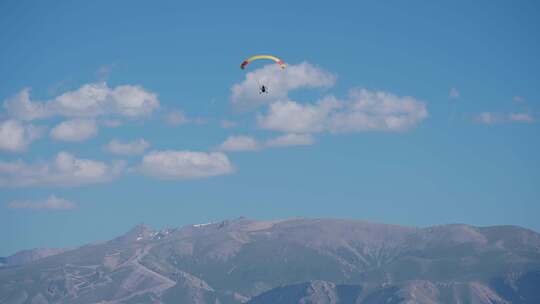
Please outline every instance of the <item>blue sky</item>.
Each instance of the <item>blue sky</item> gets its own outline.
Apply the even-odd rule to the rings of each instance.
[[[92,241],[109,239],[142,222],[158,228],[246,216],[258,219],[293,217],[338,217],[417,226],[460,222],[477,225],[513,224],[540,231],[539,142],[540,97],[540,5],[535,1],[453,1],[446,3],[418,1],[351,1],[338,4],[306,2],[199,2],[95,1],[87,3],[64,1],[1,1],[0,6],[0,224],[0,256],[25,248],[75,246]],[[244,72],[238,67],[245,58],[260,53],[277,55],[290,65],[283,72],[269,62],[253,62]],[[267,84],[271,93],[259,96],[257,84]]]

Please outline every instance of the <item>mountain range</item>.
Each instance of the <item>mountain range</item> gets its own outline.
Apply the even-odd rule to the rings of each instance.
[[[262,221],[239,218],[212,223],[191,225],[172,229],[156,230],[144,225],[138,225],[123,235],[109,241],[68,249],[39,249],[22,252],[0,260],[0,303],[12,304],[75,303],[321,303],[540,303],[540,233],[514,226],[479,227],[457,224],[418,228],[350,220],[293,218],[284,220]]]

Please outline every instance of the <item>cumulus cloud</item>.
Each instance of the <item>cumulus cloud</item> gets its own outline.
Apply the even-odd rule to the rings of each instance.
[[[315,141],[311,134],[299,134],[291,133],[289,134],[282,135],[275,138],[269,139],[265,144],[265,146],[270,147],[285,147],[289,146],[308,145],[312,145]]]
[[[143,174],[161,179],[172,180],[180,180],[204,178],[221,175],[230,174],[234,172],[234,168],[226,155],[220,152],[211,152],[213,153],[185,151],[165,150],[167,151],[154,151],[144,156],[141,164],[138,170]]]
[[[427,117],[428,113],[424,103],[408,96],[402,97],[384,91],[371,91],[364,89],[351,90],[349,100],[341,101],[331,96],[313,104],[302,104],[292,101],[279,101],[270,105],[267,115],[258,115],[257,120],[258,126],[265,129],[294,133],[314,133],[326,131],[338,133],[347,132],[358,132],[374,130],[393,131],[404,131],[414,126]]]
[[[76,142],[83,141],[92,137],[96,135],[98,131],[97,123],[93,120],[85,119],[73,119],[62,122],[56,126],[51,130],[50,135],[53,139],[61,141]]]
[[[118,140],[112,139],[104,148],[111,153],[119,155],[135,155],[144,153],[145,150],[150,147],[150,143],[143,139],[139,139],[131,142],[124,143]]]
[[[312,133],[321,132],[328,129],[327,125],[329,118],[334,111],[341,107],[341,103],[334,98],[328,97],[314,104],[302,104],[292,101],[281,101],[270,104],[267,115],[257,115],[257,123],[260,128],[293,133]]]
[[[408,96],[401,97],[387,92],[379,91],[371,91],[364,89],[360,89],[351,91],[351,101],[347,102],[345,108],[332,115],[330,123],[330,130],[336,132],[356,132],[372,130],[397,131],[407,130],[429,116],[424,103],[412,97]]]
[[[66,92],[50,100],[44,101],[32,101],[30,98],[30,89],[25,89],[14,96],[4,101],[4,107],[10,116],[22,120],[32,120],[54,116],[75,117],[84,117],[88,118],[103,115],[118,115],[132,118],[145,116],[151,113],[159,107],[159,102],[156,94],[147,91],[140,86],[132,85],[123,85],[112,88],[108,87],[105,82],[98,83],[86,84],[76,90]]]
[[[457,88],[453,87],[450,90],[449,94],[449,98],[452,99],[458,99],[460,97],[460,93]]]
[[[246,151],[254,151],[260,149],[260,145],[254,138],[247,136],[239,135],[241,136],[231,136],[226,139],[218,148],[218,150],[225,151],[231,151],[235,152]]]
[[[33,141],[37,139],[41,136],[43,132],[43,128],[38,127],[31,125],[25,125],[18,121],[10,119],[5,121],[0,122],[0,150],[11,152],[20,152],[26,150],[29,144]]]
[[[54,195],[50,195],[47,199],[42,200],[30,201],[13,201],[8,204],[8,207],[12,209],[22,209],[43,210],[69,210],[75,208],[76,206],[74,203],[66,199],[61,198]]]
[[[26,88],[21,91],[17,94],[9,98],[4,101],[4,107],[7,111],[10,116],[18,119],[28,121],[36,119],[43,118],[49,116],[48,112],[43,102],[35,101],[30,101],[30,89]]]
[[[290,91],[302,88],[327,88],[333,86],[336,80],[336,76],[332,74],[306,62],[296,65],[290,65],[283,70],[274,64],[265,66],[265,67],[247,73],[244,81],[233,86],[231,90],[232,91],[231,100],[234,105],[243,109],[253,109],[260,105],[266,104],[287,98]],[[269,94],[259,94],[259,87],[263,84],[269,88]]]
[[[0,161],[0,187],[7,187],[49,186],[72,186],[105,182],[109,181],[117,177],[123,172],[125,165],[124,161],[119,161],[109,164],[99,161],[77,158],[71,154],[66,152],[59,152],[54,160],[47,162],[40,162],[33,164],[28,164],[20,160],[12,162],[8,162]]]

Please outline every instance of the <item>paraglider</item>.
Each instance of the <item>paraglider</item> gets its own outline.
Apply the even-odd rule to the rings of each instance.
[[[250,64],[252,61],[265,59],[274,61],[275,63],[279,65],[281,69],[285,69],[287,66],[284,61],[283,61],[277,57],[270,55],[257,55],[249,58],[243,61],[240,66],[240,67],[243,71],[249,63]],[[263,84],[259,86],[259,94],[268,94],[268,87]]]
[[[283,69],[285,69],[287,65],[280,59],[274,56],[270,55],[255,55],[257,56],[253,56],[243,61],[240,66],[242,68],[240,69],[245,69],[247,65],[253,61],[262,59],[266,59],[271,60],[275,62]]]

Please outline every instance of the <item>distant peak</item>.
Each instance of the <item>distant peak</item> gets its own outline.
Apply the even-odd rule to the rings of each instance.
[[[145,225],[144,223],[140,223],[131,229],[123,235],[113,240],[114,241],[123,242],[131,242],[138,241],[146,239],[150,237],[154,234],[154,229],[153,229],[149,226]]]

